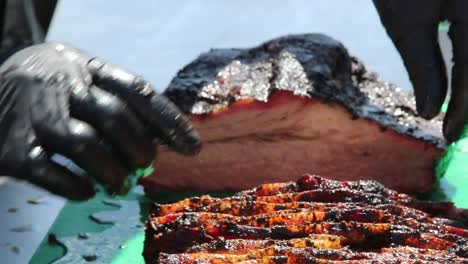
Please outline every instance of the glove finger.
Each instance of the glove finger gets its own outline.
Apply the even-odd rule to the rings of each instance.
[[[439,114],[443,103],[447,94],[447,80],[445,64],[437,40],[437,30],[434,28],[428,29],[411,33],[404,39],[397,43],[397,47],[401,54],[413,85],[415,94],[417,111],[422,118],[430,119]]]
[[[376,6],[382,21],[390,37],[400,53],[405,65],[414,88],[416,100],[416,105],[419,115],[427,119],[433,118],[439,113],[447,93],[447,80],[445,64],[443,58],[438,42],[438,24],[442,7],[443,1],[438,0],[414,1],[400,1],[374,0]]]
[[[115,150],[113,151],[126,158],[128,167],[133,169],[136,167],[145,167],[149,165],[156,156],[156,144],[153,143],[151,138],[145,131],[143,124],[131,110],[117,97],[96,87],[91,87],[87,96],[71,96],[71,115],[95,127],[112,145]]]
[[[448,141],[452,142],[458,139],[462,134],[465,126],[468,122],[468,22],[464,23],[453,23],[449,33],[453,43],[454,65],[452,71],[452,91],[449,106],[445,118],[443,132]]]
[[[106,149],[105,145],[101,144],[96,131],[87,124],[81,121],[74,119],[70,119],[65,127],[57,125],[53,126],[47,125],[36,128],[37,131],[46,149],[51,153],[58,153],[70,159],[87,172],[95,177],[99,181],[107,185],[112,193],[122,193],[125,181],[129,172],[120,162],[118,158]]]
[[[444,121],[443,133],[445,137],[449,142],[454,142],[461,137],[465,126],[468,122],[468,68],[454,67],[452,71],[452,90],[451,97],[447,111],[445,116]]]
[[[94,184],[90,178],[79,175],[76,175],[64,167],[49,160],[41,147],[34,147],[30,153],[30,158],[27,168],[24,173],[27,175],[21,175],[21,178],[25,179],[36,185],[48,190],[53,193],[67,198],[73,200],[85,200],[93,197],[95,193]]]
[[[94,59],[89,62],[88,66],[93,76],[94,83],[99,87],[109,92],[118,96],[130,106],[149,127],[152,135],[160,139],[164,143],[174,150],[180,153],[189,155],[198,153],[201,146],[201,142],[199,136],[193,129],[191,124],[186,116],[171,102],[166,97],[157,94],[149,83],[123,70],[102,62],[97,59]]]

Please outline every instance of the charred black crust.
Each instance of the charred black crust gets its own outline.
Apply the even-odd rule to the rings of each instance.
[[[200,115],[208,114],[218,107],[225,107],[235,101],[248,98],[253,98],[260,101],[267,101],[273,90],[288,90],[299,96],[319,98],[326,102],[337,102],[349,111],[353,119],[364,118],[377,122],[384,133],[389,128],[399,133],[423,140],[442,149],[444,142],[441,135],[441,120],[427,121],[417,116],[413,95],[391,84],[379,80],[376,74],[369,72],[359,60],[349,55],[346,49],[339,41],[322,34],[302,34],[285,36],[268,41],[256,47],[248,49],[213,49],[203,54],[179,71],[164,93],[185,112]]]
[[[433,260],[439,263],[465,263],[468,256],[468,230],[451,226],[451,222],[441,221],[430,212],[446,212],[453,209],[453,204],[425,202],[391,190],[374,181],[338,181],[322,178],[316,175],[305,175],[296,182],[266,184],[227,198],[215,198],[208,196],[196,197],[173,204],[165,205],[155,205],[146,225],[146,232],[144,256],[149,264],[159,259],[159,263],[198,263],[183,260],[190,254],[203,253],[223,255],[238,251],[248,252],[269,248],[267,255],[273,257],[281,255],[294,256],[294,263],[305,263],[319,259],[336,260],[351,260],[380,258],[384,261],[393,256],[404,259],[409,256],[416,260]],[[309,235],[325,235],[328,242],[336,241],[329,249],[320,244],[318,237]],[[422,208],[429,213],[417,210]]]

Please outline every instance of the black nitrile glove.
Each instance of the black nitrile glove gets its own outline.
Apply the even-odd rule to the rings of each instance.
[[[402,57],[414,87],[418,113],[426,119],[434,118],[439,112],[447,94],[447,79],[445,66],[438,42],[438,25],[441,20],[448,19],[451,23],[449,34],[453,43],[453,57],[454,67],[452,71],[452,90],[451,98],[444,122],[443,134],[451,142],[458,139],[461,135],[465,126],[468,122],[468,1],[463,0],[373,0],[383,24]]]
[[[68,158],[98,180],[108,186],[111,192],[117,193],[121,192],[126,178],[135,168],[148,166],[155,157],[157,142],[166,144],[172,149],[183,154],[195,154],[201,147],[200,139],[185,116],[174,105],[161,95],[156,94],[148,82],[121,69],[90,57],[81,51],[61,44],[51,44],[47,43],[26,48],[15,53],[4,62],[0,68],[0,175],[9,175],[29,181],[67,198],[80,200],[92,197],[95,191],[93,180],[88,176],[75,174],[50,160],[52,154],[60,154]]]

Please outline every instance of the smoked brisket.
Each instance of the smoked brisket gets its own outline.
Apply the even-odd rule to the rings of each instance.
[[[267,182],[280,182],[292,180],[297,174],[316,173],[337,180],[349,180],[372,179],[398,191],[410,193],[427,191],[434,182],[434,167],[442,151],[441,120],[427,121],[419,118],[414,110],[414,99],[412,95],[393,85],[379,80],[376,75],[368,72],[358,60],[350,56],[341,43],[327,36],[318,34],[282,36],[250,49],[215,49],[203,54],[179,71],[164,93],[188,114],[203,140],[203,149],[199,155],[192,157],[181,156],[162,148],[157,158],[154,174],[141,180],[148,192],[162,188],[181,190],[237,190],[246,189]]]

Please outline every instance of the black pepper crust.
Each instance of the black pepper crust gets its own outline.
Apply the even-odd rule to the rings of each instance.
[[[266,184],[239,193],[231,197],[219,198],[205,196],[186,199],[172,204],[156,204],[146,224],[146,235],[144,257],[150,263],[236,263],[246,260],[264,259],[270,262],[248,262],[252,263],[274,263],[276,257],[282,261],[286,259],[288,263],[302,263],[306,260],[328,263],[335,260],[358,260],[367,261],[378,259],[385,263],[395,260],[406,262],[410,259],[416,261],[437,261],[441,263],[466,263],[468,258],[468,229],[464,226],[456,226],[435,216],[429,212],[445,212],[445,216],[455,209],[451,203],[435,203],[420,201],[407,195],[398,193],[372,181],[336,181],[313,175],[305,175],[296,182]],[[423,208],[426,212],[414,208]]]

